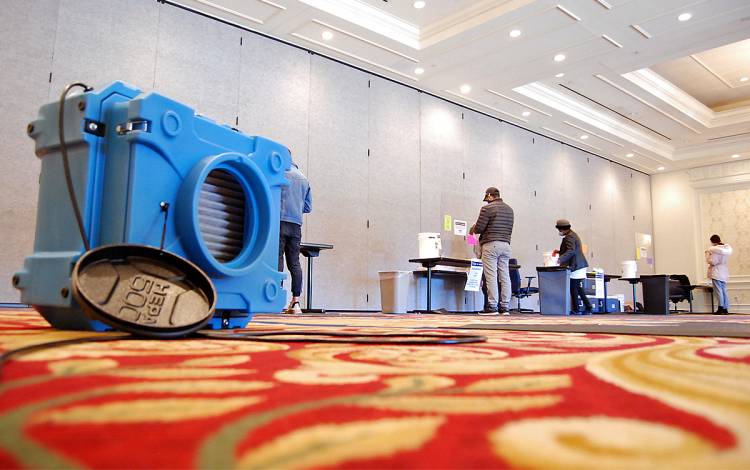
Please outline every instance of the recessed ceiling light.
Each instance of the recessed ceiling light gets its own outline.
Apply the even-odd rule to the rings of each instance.
[[[741,82],[746,82],[750,79],[749,78],[745,76],[746,77],[742,77],[738,80]]]
[[[522,116],[526,117],[530,116],[531,113],[528,111],[523,111],[522,114]]]
[[[512,38],[516,38],[520,36],[522,34],[521,30],[515,29],[514,29],[509,32],[509,36]]]
[[[414,69],[414,73],[417,75],[420,75],[424,73],[424,69],[420,67],[418,67]]]
[[[634,154],[633,153],[629,153],[625,155],[626,157],[630,158],[634,156]]]
[[[678,20],[682,22],[684,22],[688,21],[692,18],[692,14],[690,13],[683,13],[678,16]]]
[[[554,61],[559,62],[561,62],[565,60],[566,58],[567,57],[563,54],[558,54],[554,56]]]
[[[425,7],[427,2],[420,0],[413,2],[413,7],[417,9],[421,9]]]
[[[731,158],[735,159],[740,157],[740,155],[738,154],[734,154],[730,156],[732,157]]]
[[[466,94],[470,92],[471,90],[471,86],[467,84],[464,84],[460,86],[460,91],[462,94]]]
[[[326,30],[322,32],[322,38],[327,41],[331,40],[333,37],[334,36],[332,32],[328,30]]]
[[[579,137],[583,140],[589,139],[588,138],[590,137],[586,134],[584,134]]]
[[[661,166],[657,168],[658,171],[662,171],[666,169],[665,168],[664,166]]]
[[[564,77],[565,75],[565,73],[561,73],[563,72],[556,74],[555,77],[560,78]]]

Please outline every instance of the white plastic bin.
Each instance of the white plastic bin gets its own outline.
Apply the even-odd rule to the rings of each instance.
[[[379,271],[381,302],[381,309],[383,313],[406,313],[408,306],[408,295],[412,271]]]

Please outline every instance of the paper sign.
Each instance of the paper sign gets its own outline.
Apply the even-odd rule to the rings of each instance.
[[[467,223],[466,221],[458,220],[457,219],[453,221],[453,225],[454,235],[461,236],[465,236],[467,233]]]
[[[451,231],[452,229],[452,216],[450,215],[444,215],[444,230],[447,231]]]
[[[481,286],[481,280],[483,269],[482,261],[478,259],[472,259],[470,269],[467,275],[467,281],[465,287],[465,291],[471,291],[476,292],[480,290]]]

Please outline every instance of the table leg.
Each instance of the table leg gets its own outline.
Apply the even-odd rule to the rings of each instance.
[[[633,294],[633,313],[637,313],[637,305],[636,288],[636,284],[634,283],[632,284]]]
[[[711,312],[709,313],[714,313],[714,292],[713,287],[709,292],[711,300]]]
[[[607,303],[608,297],[608,289],[607,284],[608,284],[605,280],[604,283],[604,312],[605,314],[608,313],[608,307]]]
[[[308,256],[307,261],[307,288],[306,292],[307,302],[306,300],[307,306],[307,310],[312,310],[312,298],[313,292],[312,285],[313,263],[313,258]]]
[[[432,310],[431,305],[431,292],[432,270],[432,266],[427,265],[427,270],[427,311],[429,312]]]

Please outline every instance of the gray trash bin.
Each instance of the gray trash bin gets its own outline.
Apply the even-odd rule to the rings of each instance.
[[[379,271],[381,300],[381,309],[383,313],[406,313],[408,306],[408,294],[412,271]]]
[[[568,315],[571,308],[570,283],[570,271],[564,267],[537,267],[540,305],[540,313],[543,315]]]

